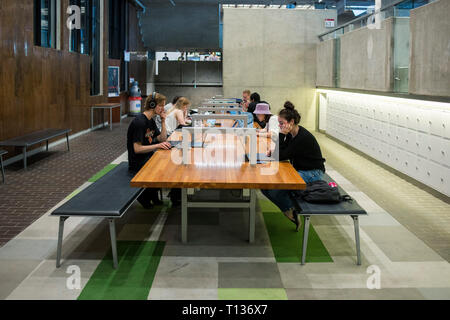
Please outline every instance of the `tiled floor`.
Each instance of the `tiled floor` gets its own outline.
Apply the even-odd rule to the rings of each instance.
[[[328,174],[368,211],[369,216],[361,218],[361,234],[362,266],[356,266],[353,222],[347,217],[313,217],[312,224],[334,262],[309,263],[302,267],[299,263],[281,263],[276,260],[266,224],[259,208],[257,216],[256,240],[254,244],[247,243],[248,215],[245,210],[216,209],[212,210],[189,210],[189,244],[180,243],[180,211],[168,207],[147,211],[135,203],[117,227],[119,241],[161,242],[165,245],[154,275],[150,267],[154,257],[150,259],[148,268],[145,272],[148,289],[147,299],[414,299],[450,299],[450,228],[448,199],[436,197],[321,134],[316,134],[326,157]],[[110,250],[108,227],[106,222],[87,218],[69,219],[66,223],[62,269],[55,269],[56,240],[58,221],[42,213],[38,220],[0,249],[0,299],[77,299],[82,293],[99,291],[98,283],[105,284],[107,288],[116,289],[126,285],[130,276],[122,266],[130,261],[122,261],[118,271],[107,270],[97,275],[101,261]],[[77,266],[81,272],[79,288],[69,288],[68,283],[72,274],[67,273],[69,266]],[[377,282],[377,273],[381,289],[368,289],[369,285]],[[79,187],[93,175],[95,170],[78,183]],[[287,221],[285,232],[292,232],[292,225]],[[122,155],[114,164],[126,159],[126,155]],[[72,193],[74,187],[65,193],[65,197]],[[108,163],[96,166],[97,171]]]

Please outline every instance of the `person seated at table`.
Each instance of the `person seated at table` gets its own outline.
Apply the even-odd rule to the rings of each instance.
[[[154,93],[146,99],[144,108],[144,112],[136,117],[131,123],[128,129],[127,136],[127,145],[129,165],[129,170],[135,174],[140,171],[152,156],[156,150],[160,149],[165,150],[171,150],[171,145],[167,142],[167,134],[165,122],[166,115],[164,111],[164,106],[166,101],[166,97],[158,93]],[[158,199],[158,193],[159,189],[146,189],[137,200],[138,200],[145,209],[150,209],[155,205],[159,205],[163,203]],[[157,114],[162,118],[162,131],[158,129],[154,119]]]
[[[268,103],[265,101],[261,101],[261,98],[259,94],[255,92],[256,93],[252,93],[250,97],[250,102],[246,111],[252,114],[254,119],[254,123],[256,123],[260,128],[264,128],[265,127],[265,123],[264,122],[260,122],[255,114],[253,114],[256,108],[257,104],[262,103]]]
[[[313,135],[306,129],[300,125],[301,117],[291,102],[287,101],[279,114],[279,126],[280,130],[278,151],[270,151],[268,155],[275,155],[279,154],[279,161],[289,160],[306,184],[318,180],[322,180],[325,170],[324,164],[326,160],[323,158],[319,144]],[[276,205],[277,205],[287,218],[295,224],[297,232],[300,226],[300,221],[290,196],[290,190],[262,190],[262,193]]]
[[[192,121],[188,117],[188,110],[191,105],[190,100],[184,97],[181,97],[168,113],[165,121],[166,123],[167,133],[169,137],[177,128],[190,125]]]
[[[164,110],[166,113],[167,114],[170,109],[174,106],[180,97],[181,96],[176,96],[172,101],[172,102],[164,106]],[[161,131],[162,125],[161,117],[158,115],[157,114],[154,118],[154,119],[159,130]]]
[[[172,101],[172,102],[166,105],[165,104],[164,110],[167,114],[168,114],[168,113],[176,104],[181,97],[182,96],[175,96]]]
[[[243,96],[242,103],[241,101],[240,105],[245,113],[246,112],[247,112],[250,101],[251,91],[249,90],[244,90],[243,93],[242,98]]]
[[[270,105],[266,103],[257,104],[255,111],[253,112],[256,116],[260,123],[264,123],[265,127],[257,131],[258,136],[263,137],[275,138],[279,136],[279,120],[278,116],[272,114],[270,110]]]

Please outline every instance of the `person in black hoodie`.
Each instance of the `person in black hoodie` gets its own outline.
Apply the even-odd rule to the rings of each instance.
[[[271,154],[278,155],[280,161],[289,160],[306,184],[318,180],[322,180],[325,170],[324,164],[326,160],[322,156],[320,147],[314,136],[306,129],[300,125],[301,117],[291,102],[287,101],[279,114],[279,123],[280,127],[279,142],[274,152],[268,152]],[[296,225],[298,231],[300,224],[294,205],[291,199],[289,190],[261,190],[264,195],[280,208],[284,215]]]

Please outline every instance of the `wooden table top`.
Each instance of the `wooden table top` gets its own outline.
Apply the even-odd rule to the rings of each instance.
[[[192,164],[182,165],[182,150],[175,148],[169,151],[159,149],[131,181],[131,187],[150,188],[190,188],[213,189],[275,189],[302,190],[306,188],[305,182],[289,162],[273,162],[251,166],[249,162],[245,162],[245,150],[242,137],[228,134],[208,134],[205,138],[205,148],[194,148],[190,150]],[[258,152],[266,153],[270,139],[262,138],[258,140]],[[174,132],[170,138],[171,142],[181,140],[181,132]],[[222,123],[222,126],[230,125],[229,121]]]

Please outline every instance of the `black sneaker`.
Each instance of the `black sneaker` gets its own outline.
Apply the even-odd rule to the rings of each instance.
[[[298,232],[302,224],[301,220],[297,211],[298,210],[293,210],[293,214],[296,226],[296,232]]]
[[[139,201],[139,198],[138,201],[141,205],[142,205],[144,209],[150,210],[154,208],[154,206],[149,202],[147,202]]]

